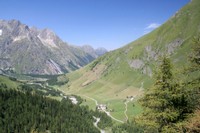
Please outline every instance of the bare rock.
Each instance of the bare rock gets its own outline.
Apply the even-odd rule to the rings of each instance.
[[[143,68],[145,64],[144,63],[142,60],[138,59],[134,59],[134,60],[128,62],[130,66],[131,67],[135,69],[139,69]]]
[[[147,61],[148,61],[152,60],[150,59],[157,60],[159,56],[158,52],[159,53],[157,50],[153,50],[151,45],[149,45],[145,47],[146,56],[148,57],[145,57]]]
[[[152,71],[150,67],[149,66],[145,66],[147,67],[144,67],[142,72],[144,73],[142,74],[146,74],[150,76],[151,78],[152,76]]]
[[[183,39],[177,39],[175,40],[167,45],[166,44],[167,53],[170,55],[174,53],[176,49],[182,45],[184,41]]]

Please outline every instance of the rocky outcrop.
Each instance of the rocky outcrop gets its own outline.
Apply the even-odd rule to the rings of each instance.
[[[149,75],[151,78],[152,74],[152,71],[150,67],[146,64],[145,63],[143,60],[139,59],[135,59],[128,62],[128,63],[130,67],[136,70],[140,70],[141,72],[141,73]]]
[[[157,61],[159,57],[163,55],[163,54],[170,55],[175,53],[176,49],[177,49],[183,44],[184,40],[179,38],[171,42],[166,45],[165,46],[165,52],[160,52],[159,48],[154,48],[150,45],[145,46],[143,54],[143,56],[139,57],[142,59],[134,59],[130,61],[128,61],[129,66],[132,68],[140,70],[143,74],[148,74],[146,75],[152,76],[152,68],[147,64],[151,64],[152,61]]]
[[[143,61],[139,59],[135,59],[131,61],[129,61],[130,68],[131,67],[135,69],[142,69],[145,65]]]
[[[185,40],[179,38],[173,41],[167,45],[166,44],[167,53],[170,55],[174,53],[176,49],[182,45],[184,41]]]
[[[144,58],[148,61],[153,60],[157,60],[159,56],[159,50],[153,50],[152,46],[150,45],[149,45],[145,47]]]

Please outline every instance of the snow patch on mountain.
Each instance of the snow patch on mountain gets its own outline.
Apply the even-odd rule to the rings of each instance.
[[[26,38],[26,36],[17,36],[17,37],[13,39],[13,42],[19,41]]]
[[[2,34],[2,29],[0,29],[0,37]]]
[[[38,37],[42,42],[44,45],[49,47],[50,46],[51,47],[58,48],[56,44],[55,44],[53,39],[49,38],[44,39],[39,36]]]

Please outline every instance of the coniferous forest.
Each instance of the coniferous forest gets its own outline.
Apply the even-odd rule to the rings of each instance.
[[[44,132],[49,131],[53,133],[55,132],[62,133],[79,133],[77,132],[86,133],[98,133],[99,131],[93,124],[94,121],[93,116],[97,115],[98,116],[102,115],[105,117],[106,115],[99,112],[89,111],[88,106],[83,106],[73,105],[70,100],[64,98],[61,102],[39,95],[34,95],[28,92],[22,92],[14,90],[6,90],[0,89],[0,131],[3,133],[21,133],[40,132]],[[105,119],[112,123],[110,117]]]

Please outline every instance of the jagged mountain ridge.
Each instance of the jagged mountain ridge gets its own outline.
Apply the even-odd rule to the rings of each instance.
[[[62,41],[52,30],[46,29],[40,30],[34,27],[30,27],[16,20],[12,20],[8,21],[4,20],[0,20],[0,69],[4,70],[11,69],[18,73],[23,74],[60,74],[78,69],[87,64],[99,56],[93,56],[91,53],[83,51],[82,49],[75,46],[70,45]]]

